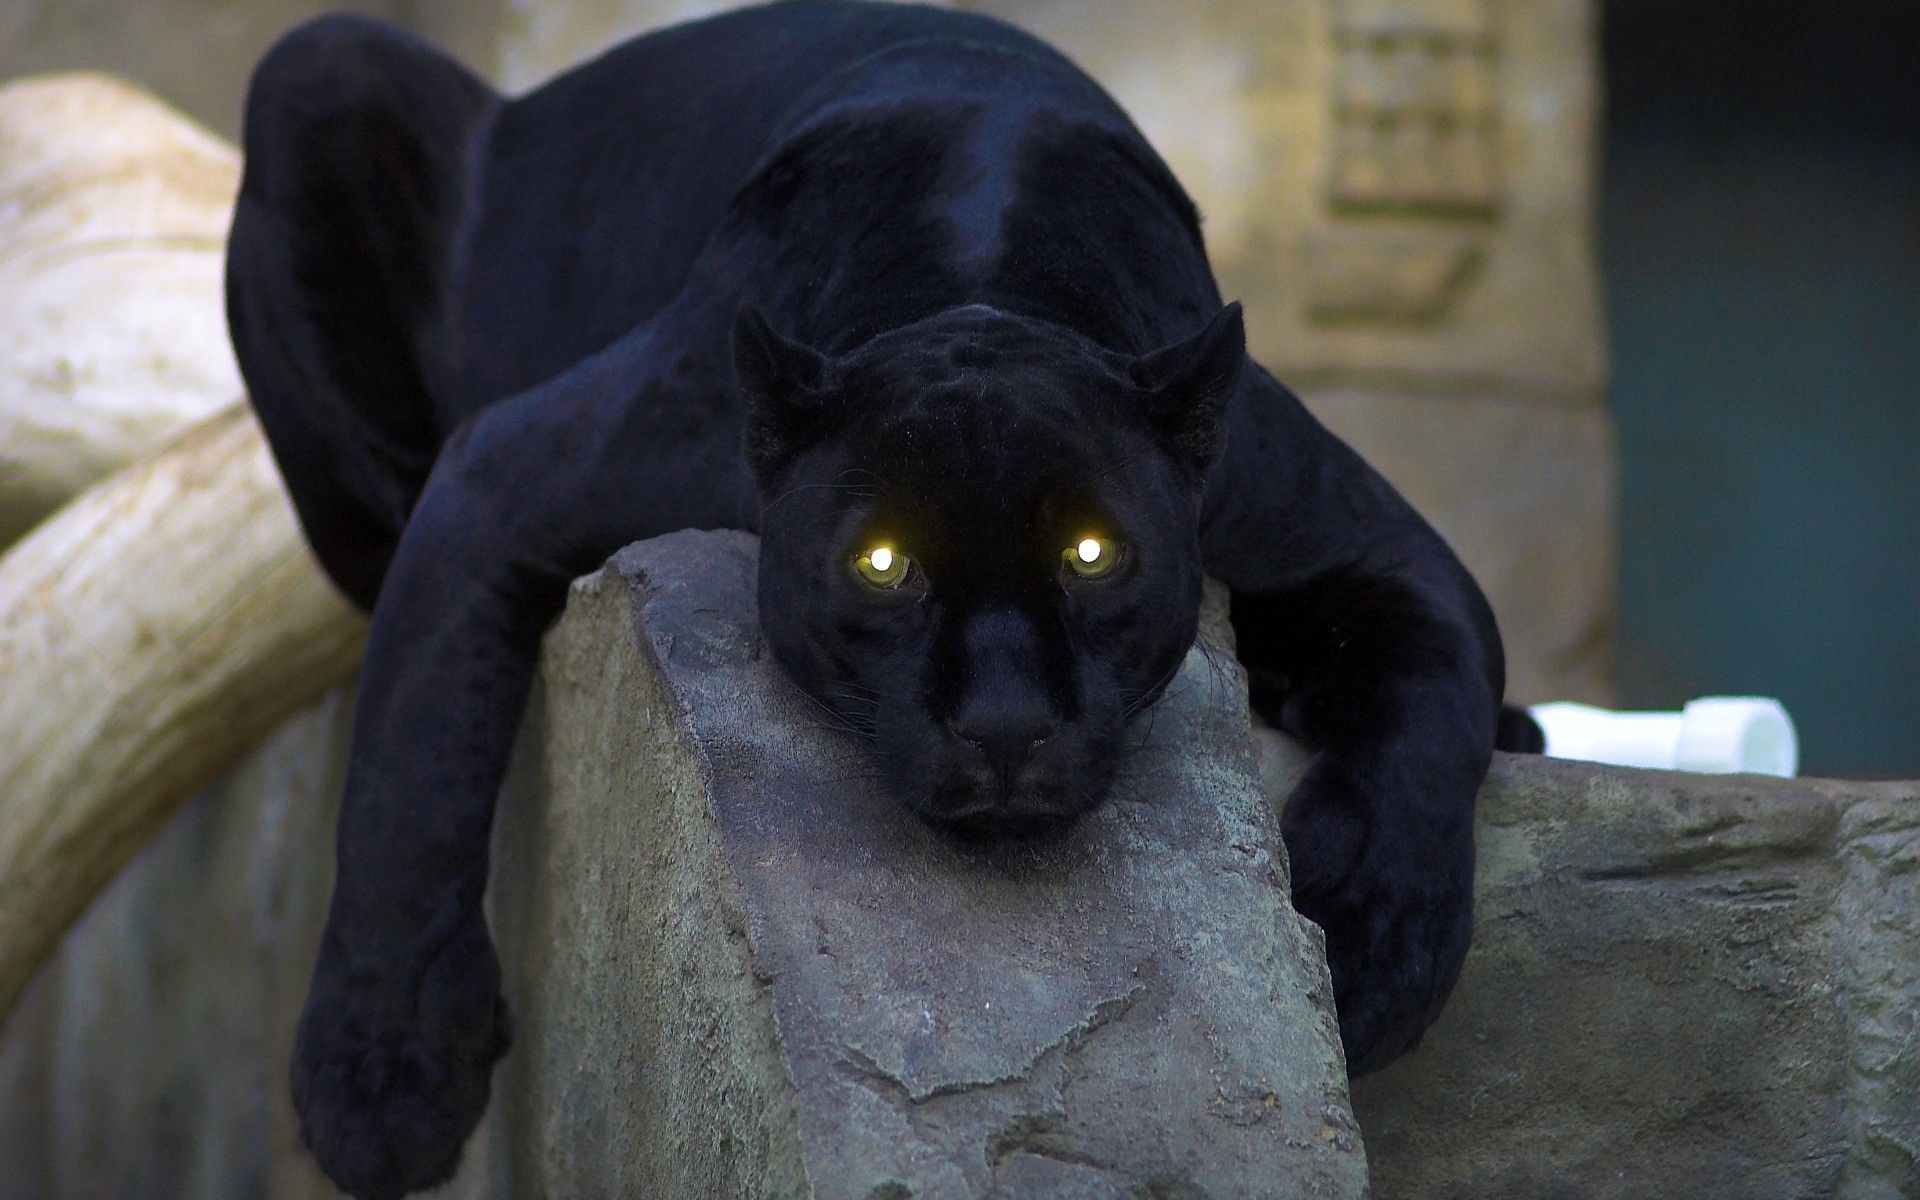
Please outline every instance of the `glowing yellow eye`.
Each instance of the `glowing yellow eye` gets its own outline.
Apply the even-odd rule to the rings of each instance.
[[[1102,577],[1112,571],[1119,561],[1119,546],[1115,543],[1104,539],[1088,537],[1063,551],[1063,559],[1076,575],[1089,579]]]
[[[878,546],[860,555],[854,561],[855,568],[864,580],[877,587],[896,587],[907,578],[911,560],[887,546]]]

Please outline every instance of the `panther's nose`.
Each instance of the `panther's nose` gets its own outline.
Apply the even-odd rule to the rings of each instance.
[[[1005,707],[971,707],[949,720],[949,727],[955,735],[980,751],[1003,781],[1010,780],[1036,747],[1054,733],[1059,723],[1056,715],[1039,704]]]

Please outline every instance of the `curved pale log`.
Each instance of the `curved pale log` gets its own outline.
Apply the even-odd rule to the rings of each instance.
[[[175,809],[279,723],[357,668],[366,622],[326,580],[306,547],[259,428],[245,405],[233,405],[153,455],[81,495],[0,557],[0,1019],[69,925]]]
[[[227,338],[221,298],[224,244],[240,169],[236,150],[140,89],[100,74],[34,76],[0,87],[0,548],[81,490],[145,455],[187,427],[224,407],[242,389]]]

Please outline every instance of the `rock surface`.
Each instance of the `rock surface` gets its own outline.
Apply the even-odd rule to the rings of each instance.
[[[1481,1200],[1640,1200],[1655,1196],[1726,1200],[1920,1198],[1920,783],[1849,783],[1636,771],[1500,754],[1479,799],[1476,940],[1453,998],[1417,1053],[1353,1086],[1379,1200],[1472,1196]],[[1282,796],[1301,756],[1265,733],[1270,790]]]
[[[972,850],[940,838],[882,794],[865,759],[785,682],[763,647],[753,609],[755,545],[747,535],[684,533],[635,546],[580,584],[546,646],[540,770],[526,767],[502,814],[494,902],[522,1037],[502,1076],[514,1194],[848,1198],[1363,1196],[1366,1167],[1349,1111],[1317,931],[1291,911],[1274,825],[1259,790],[1237,669],[1193,652],[1107,807],[1058,841],[1035,847]]]

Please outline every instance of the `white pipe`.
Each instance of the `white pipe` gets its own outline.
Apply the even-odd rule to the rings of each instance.
[[[1682,712],[1618,712],[1570,702],[1537,705],[1528,710],[1544,731],[1548,756],[1630,766],[1708,773],[1752,773],[1791,777],[1797,772],[1798,740],[1791,719],[1777,700],[1761,697],[1707,697],[1690,701]]]

